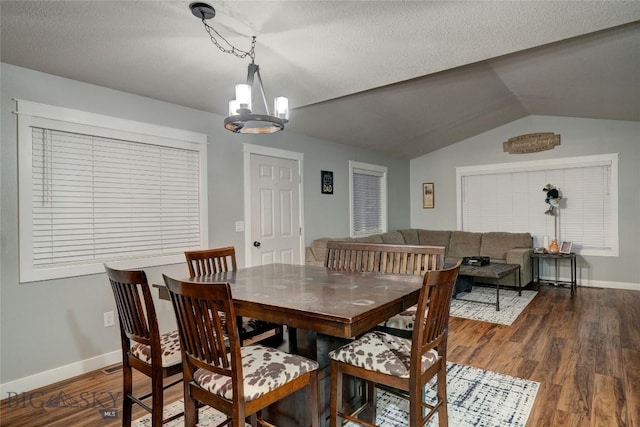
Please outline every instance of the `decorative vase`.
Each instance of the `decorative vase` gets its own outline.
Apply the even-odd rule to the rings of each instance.
[[[551,253],[556,253],[559,251],[559,247],[556,239],[553,239],[549,245],[548,250]]]

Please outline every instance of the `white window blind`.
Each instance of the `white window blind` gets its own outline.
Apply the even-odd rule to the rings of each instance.
[[[354,162],[350,162],[351,218],[351,236],[361,236],[385,232],[387,227],[386,210],[386,178],[387,168],[378,166]]]
[[[529,232],[534,236],[534,246],[543,246],[544,237],[573,242],[573,250],[584,255],[601,255],[618,256],[617,190],[617,155],[602,155],[570,158],[541,162],[531,162],[463,168],[458,168],[459,187],[459,229],[482,232],[488,231]],[[542,190],[547,183],[559,189],[562,199],[556,216],[544,215],[549,205],[545,203],[545,194]]]
[[[21,150],[21,157],[30,154],[29,187],[21,186],[21,282],[103,272],[105,263],[131,269],[182,261],[184,250],[202,247],[204,224],[202,181],[202,158],[199,144],[170,143],[163,137],[146,136],[143,143],[135,133],[128,139],[118,130],[116,139],[105,136],[108,132],[95,129],[100,135],[69,130],[92,130],[85,126],[76,126],[49,120],[42,122],[50,126],[40,127],[32,116],[29,125],[19,127],[24,134],[20,144],[29,145]]]

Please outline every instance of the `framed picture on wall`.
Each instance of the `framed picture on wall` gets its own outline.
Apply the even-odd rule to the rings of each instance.
[[[434,183],[423,183],[422,193],[423,203],[423,208],[427,209],[428,208],[434,208]]]

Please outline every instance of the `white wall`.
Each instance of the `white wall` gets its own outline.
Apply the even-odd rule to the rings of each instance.
[[[115,309],[112,293],[104,274],[23,284],[18,282],[18,211],[16,118],[12,98],[20,99],[194,131],[208,134],[209,246],[236,245],[239,265],[244,265],[244,234],[235,232],[235,221],[244,220],[243,191],[243,142],[304,153],[304,217],[306,243],[320,236],[343,236],[349,233],[348,206],[348,160],[355,160],[389,167],[389,230],[407,228],[409,224],[409,162],[365,150],[294,134],[286,131],[268,136],[235,135],[223,129],[222,117],[208,113],[5,64],[1,64],[0,96],[1,118],[1,197],[0,224],[1,230],[0,277],[0,372],[1,398],[7,397],[6,392],[24,391],[120,360],[118,328],[103,328],[103,312]],[[162,273],[180,277],[186,275],[186,266],[182,264],[148,269],[151,282],[160,283]],[[335,195],[320,195],[320,170],[334,170]],[[157,303],[162,329],[168,329],[174,322],[170,305],[163,301]]]
[[[616,257],[599,257],[591,256],[579,257],[578,279],[580,285],[640,289],[640,122],[632,122],[559,117],[529,116],[412,160],[411,165],[411,226],[416,228],[435,229],[456,229],[456,167],[463,166],[558,158],[609,153],[619,153],[619,209],[620,255]],[[561,145],[547,151],[528,154],[510,154],[503,152],[502,143],[512,137],[536,132],[553,132],[561,135]],[[421,199],[422,182],[435,182],[435,209],[423,209]],[[562,276],[568,276],[568,271],[562,268]],[[548,268],[542,274],[551,275]]]

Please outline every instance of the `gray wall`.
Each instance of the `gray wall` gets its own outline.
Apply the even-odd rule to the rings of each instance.
[[[630,122],[559,117],[529,116],[439,150],[411,161],[411,226],[416,228],[439,229],[456,229],[456,167],[465,166],[558,158],[610,153],[619,153],[619,257],[601,257],[591,256],[579,257],[579,278],[582,285],[609,286],[627,288],[640,290],[640,122]],[[513,155],[503,152],[502,142],[514,136],[537,132],[552,132],[561,134],[561,145],[552,150],[537,153]],[[435,182],[435,209],[423,209],[421,203],[421,182]]]
[[[389,170],[389,230],[407,228],[409,224],[409,161],[286,132],[267,136],[235,136],[222,128],[222,117],[208,113],[8,65],[2,63],[0,92],[1,122],[1,200],[0,223],[1,231],[0,278],[1,282],[0,321],[1,330],[0,367],[0,383],[5,383],[119,350],[118,328],[103,328],[102,312],[116,309],[105,274],[24,284],[18,283],[18,210],[16,117],[12,114],[15,98],[199,132],[208,134],[209,246],[236,245],[240,265],[244,264],[244,234],[235,232],[234,222],[244,218],[242,169],[243,165],[242,142],[267,146],[304,153],[304,209],[305,239],[307,243],[320,236],[343,236],[349,234],[348,179],[348,161],[353,160],[387,166]],[[184,264],[147,269],[151,282],[161,283],[161,272],[181,277],[187,272]],[[320,170],[334,170],[335,195],[320,195]],[[165,302],[159,302],[158,307],[162,328],[166,329],[174,323],[170,306]]]

